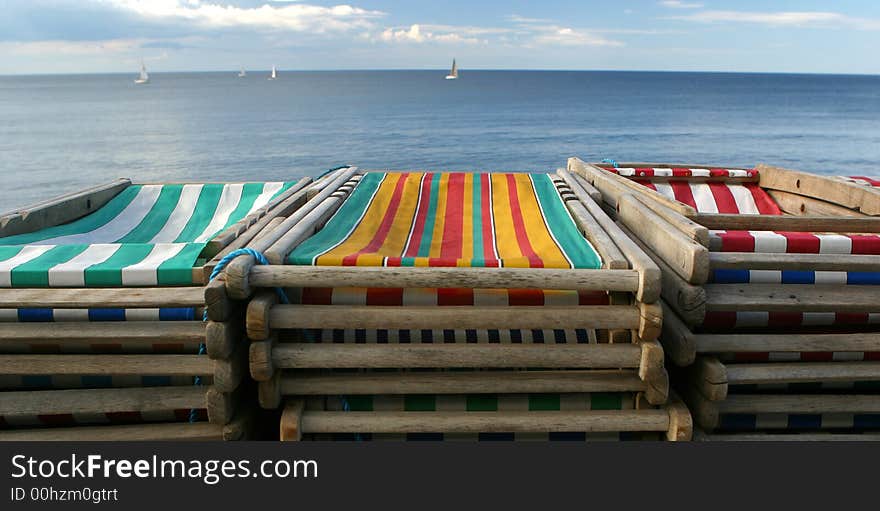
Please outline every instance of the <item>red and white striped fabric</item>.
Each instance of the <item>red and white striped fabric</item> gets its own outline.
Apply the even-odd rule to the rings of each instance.
[[[657,176],[680,177],[684,178],[689,177],[737,177],[741,178],[748,177],[754,177],[758,175],[758,171],[752,170],[729,169],[713,168],[708,169],[700,168],[623,168],[603,167],[604,169],[625,177],[653,177]]]
[[[842,180],[860,185],[874,187],[880,187],[880,177],[862,176],[841,176],[840,178]]]
[[[304,288],[302,295],[302,303],[308,305],[333,305],[420,306],[542,306],[547,305],[570,306],[609,305],[609,295],[604,292],[594,292],[555,290],[477,289],[379,288]]]
[[[827,254],[880,255],[880,235],[856,235],[824,234],[797,232],[749,231],[718,231],[712,230],[710,234],[709,250],[716,252],[784,253]]]
[[[652,182],[644,180],[634,179],[639,183],[658,192],[667,198],[679,201],[692,207],[701,213],[746,214],[781,215],[782,211],[768,194],[755,183],[736,184],[720,182],[699,183],[686,181]]]
[[[851,326],[859,326],[880,324],[880,303],[878,303],[878,312],[874,313],[806,312],[802,312],[732,311],[711,311],[706,314],[701,327],[712,330],[725,330],[733,328],[785,328],[793,326],[814,327]]]

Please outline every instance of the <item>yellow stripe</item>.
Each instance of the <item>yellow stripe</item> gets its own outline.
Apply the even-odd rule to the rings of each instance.
[[[462,252],[461,259],[458,260],[457,266],[463,267],[470,266],[474,256],[473,251],[474,247],[473,238],[473,191],[474,173],[466,173],[464,179],[463,212]]]
[[[423,173],[413,173],[408,176],[403,189],[403,195],[390,230],[383,244],[378,251],[379,256],[372,256],[368,258],[361,256],[358,261],[358,265],[367,266],[382,265],[382,255],[392,257],[398,256],[403,254],[419,198],[419,187]],[[364,263],[360,259],[365,259]]]
[[[506,174],[491,174],[493,206],[493,215],[495,224],[496,242],[499,258],[504,262],[505,266],[528,267],[528,262],[524,258],[516,239],[511,213],[508,188]]]
[[[449,174],[445,173],[441,175],[438,191],[438,200],[436,214],[435,224],[429,257],[434,258],[440,257],[441,253],[446,211],[448,192]]]
[[[386,175],[364,217],[349,238],[340,245],[326,254],[318,257],[317,265],[340,266],[344,257],[355,253],[366,247],[373,238],[377,229],[380,224],[389,205],[395,186],[402,175],[394,173]]]
[[[515,178],[520,205],[528,238],[533,250],[541,257],[545,268],[569,268],[570,264],[551,236],[544,222],[539,204],[534,192],[529,176],[525,174],[516,174]]]

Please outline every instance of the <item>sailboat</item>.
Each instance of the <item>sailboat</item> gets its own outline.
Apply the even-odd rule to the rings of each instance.
[[[450,73],[444,78],[447,80],[454,80],[458,78],[458,70],[457,65],[455,60],[454,58],[452,65],[452,67]]]
[[[276,80],[277,78],[277,74],[276,67],[273,65],[272,69],[271,74],[268,78],[268,80]]]
[[[134,84],[145,84],[149,83],[149,76],[146,70],[144,63],[142,61],[140,73],[138,78],[134,80]]]
[[[238,77],[241,78],[246,76],[246,73],[242,66],[242,68],[240,70],[239,74],[238,72]]]

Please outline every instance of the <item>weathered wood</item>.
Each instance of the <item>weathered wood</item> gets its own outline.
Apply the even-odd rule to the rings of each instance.
[[[274,307],[278,304],[279,298],[277,294],[274,290],[263,290],[252,299],[248,305],[246,313],[246,331],[249,338],[255,341],[259,341],[268,339],[271,333],[271,328],[277,328],[274,326],[270,326],[270,315]]]
[[[101,442],[150,441],[214,441],[221,440],[223,435],[221,427],[207,422],[197,422],[195,423],[167,423],[101,426],[87,426],[52,428],[42,428],[11,430],[0,430],[0,441],[26,442],[31,441],[51,441],[74,442],[94,441]]]
[[[610,237],[629,261],[632,268],[639,271],[640,278],[639,289],[636,295],[637,300],[647,303],[653,303],[659,300],[661,291],[660,270],[654,263],[620,228],[603,210],[599,204],[593,201],[581,202],[588,211]],[[576,182],[569,183],[573,189],[580,187]]]
[[[416,288],[543,289],[622,291],[635,292],[639,286],[639,273],[634,270],[606,270],[531,268],[501,268],[399,267],[335,266],[272,266],[253,266],[249,279],[252,287],[332,287]]]
[[[635,370],[599,370],[581,371],[571,370],[567,371],[506,371],[376,373],[336,374],[287,374],[281,377],[281,391],[283,395],[377,395],[432,394],[580,393],[599,392],[643,392],[647,387]]]
[[[651,212],[652,212],[679,231],[702,246],[708,246],[709,242],[709,229],[706,227],[664,205],[649,200],[641,201]]]
[[[729,389],[730,379],[728,374],[727,367],[714,357],[699,357],[696,362],[689,370],[688,376],[692,385],[696,387],[704,397],[710,401],[720,401],[726,399]]]
[[[38,289],[34,288],[0,289],[0,308],[119,308],[200,307],[205,304],[204,288],[200,287],[168,287],[166,288],[98,288],[80,289],[66,288]]]
[[[710,256],[710,267],[714,269],[788,270],[803,271],[838,271],[861,272],[880,272],[880,255],[818,254],[785,254],[767,253],[711,252]]]
[[[440,329],[452,327],[463,329],[575,329],[582,328],[605,329],[637,329],[642,321],[639,308],[634,306],[519,306],[503,307],[447,306],[440,307],[422,306],[389,307],[377,306],[348,306],[341,310],[339,306],[311,305],[274,305],[269,312],[269,323],[262,328],[284,329],[292,328],[381,329]],[[249,306],[248,323],[248,332],[251,339],[262,340],[268,337],[260,330],[252,328],[251,309]],[[654,316],[645,316],[649,318],[647,325],[653,325]],[[642,336],[646,340],[651,340],[651,336]]]
[[[236,305],[230,300],[226,291],[225,274],[220,274],[212,281],[205,286],[204,291],[204,299],[208,314],[208,319],[217,322],[223,322],[228,320],[232,314],[232,310]]]
[[[249,350],[249,367],[252,378],[257,381],[266,381],[270,379],[274,376],[275,370],[272,354],[275,347],[277,337],[273,335],[270,339],[263,341],[255,341],[250,343]]]
[[[282,413],[280,423],[280,435],[279,437],[281,441],[300,441],[302,437],[302,418],[305,406],[305,402],[300,399],[296,399],[287,402]]]
[[[674,311],[672,311],[666,303],[662,302],[664,319],[660,341],[664,348],[665,353],[676,366],[683,367],[691,365],[694,361],[696,354],[696,340],[694,335]]]
[[[828,334],[804,333],[783,334],[693,334],[694,341],[697,353],[725,353],[776,352],[823,352],[844,351],[863,352],[880,351],[880,333],[873,332]]]
[[[205,400],[209,422],[213,424],[224,425],[229,423],[233,420],[237,406],[243,400],[243,390],[241,387],[231,392],[225,392],[212,387],[206,389],[202,387],[205,396]]]
[[[645,396],[650,404],[662,404],[666,402],[669,394],[669,377],[664,367],[664,354],[661,345],[656,341],[638,343],[642,350],[638,374],[639,378],[645,383]]]
[[[238,388],[248,372],[247,363],[247,359],[248,349],[245,343],[239,343],[227,359],[213,360],[213,387],[220,392],[231,392]]]
[[[757,166],[760,176],[760,187],[767,189],[778,190],[802,195],[830,202],[872,216],[880,215],[880,192],[872,187],[861,186],[853,183],[824,176],[792,170],[762,164]]]
[[[141,375],[158,376],[204,376],[213,374],[212,366],[207,357],[196,355],[55,355],[48,354],[31,355],[0,355],[0,374],[25,376],[40,375],[90,375],[113,376]]]
[[[345,199],[345,195],[334,193],[303,217],[301,221],[285,232],[277,242],[264,252],[270,264],[280,265],[285,263],[287,255],[321,228],[328,218],[341,206]]]
[[[26,417],[40,415],[71,414],[98,414],[122,412],[158,412],[181,409],[205,408],[205,387],[188,386],[186,387],[158,387],[107,389],[80,389],[0,392],[0,416],[13,417]]]
[[[638,303],[639,313],[639,319],[638,336],[643,341],[655,341],[659,336],[662,329],[662,309],[659,303],[646,304],[644,303]]]
[[[633,241],[646,253],[661,270],[662,296],[663,300],[675,310],[688,325],[697,325],[702,323],[705,317],[706,309],[706,294],[703,286],[696,286],[688,283],[674,271],[657,255],[646,246],[623,226],[621,226],[622,230],[632,237]]]
[[[280,406],[282,397],[281,388],[281,372],[277,371],[269,380],[258,382],[258,401],[261,407],[265,409],[276,409]]]
[[[643,202],[633,195],[622,195],[618,201],[619,218],[627,227],[633,233],[679,275],[689,283],[698,285],[705,283],[708,279],[709,262],[708,255],[708,248],[698,243],[652,212]]]
[[[880,302],[878,302],[878,290],[876,286],[864,285],[831,286],[788,284],[710,284],[705,286],[707,301],[707,311],[758,311],[781,312],[844,312],[863,313],[880,311]]]
[[[515,368],[526,367],[586,369],[619,368],[639,368],[641,361],[642,348],[636,344],[433,344],[333,344],[281,343],[272,350],[272,362],[276,368],[291,369],[326,368]]]
[[[154,321],[126,321],[124,322],[89,322],[43,323],[33,322],[0,324],[0,352],[5,352],[7,347],[30,343],[57,344],[62,345],[69,341],[88,341],[94,344],[102,344],[125,345],[130,342],[146,342],[164,344],[191,342],[205,342],[205,326],[201,322],[179,321],[158,322]]]
[[[241,314],[225,322],[208,321],[205,331],[205,340],[207,354],[211,359],[220,360],[228,359],[239,344],[244,344],[245,331]]]
[[[815,395],[808,394],[752,395],[730,394],[726,400],[717,403],[719,412],[723,414],[748,413],[781,413],[804,414],[859,413],[880,413],[880,395],[827,394]]]
[[[576,181],[590,199],[597,203],[601,203],[603,201],[601,192],[581,177],[571,173],[566,169],[562,168],[558,168],[556,174],[567,184],[572,180]],[[585,199],[579,197],[581,201]]]
[[[130,179],[120,178],[107,183],[76,192],[66,194],[47,201],[42,202],[0,215],[0,237],[3,237],[32,232],[49,227],[69,223],[96,211],[102,207],[131,184]]]
[[[875,233],[880,232],[880,217],[858,217],[789,216],[750,214],[716,214],[702,213],[693,218],[708,229],[729,230],[815,232],[854,233]]]
[[[836,217],[856,217],[865,218],[869,216],[845,207],[821,200],[803,196],[798,194],[774,190],[765,190],[785,214],[798,216],[802,215],[813,216]]]
[[[670,401],[666,408],[669,415],[669,426],[666,432],[666,440],[675,442],[682,441],[691,441],[693,434],[693,421],[690,412],[685,404],[676,398]]]
[[[880,364],[873,362],[801,362],[738,364],[726,364],[727,382],[732,385],[788,383],[815,382],[837,382],[880,381]]]
[[[594,410],[577,412],[561,411],[541,411],[519,412],[509,411],[485,412],[321,412],[307,410],[302,414],[301,424],[303,433],[407,433],[430,432],[460,433],[498,432],[573,432],[667,431],[669,427],[669,416],[666,410],[626,410],[604,411]]]

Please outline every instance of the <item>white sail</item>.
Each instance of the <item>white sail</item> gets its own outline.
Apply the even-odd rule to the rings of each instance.
[[[135,83],[140,84],[148,83],[149,81],[149,76],[146,70],[144,63],[142,62],[141,68],[140,71],[139,76],[135,81]]]
[[[238,75],[238,77],[245,77],[246,75],[246,73],[242,66]]]
[[[458,70],[456,61],[454,58],[452,65],[451,71],[450,72],[446,77],[447,80],[457,79],[458,77]]]
[[[270,77],[269,78],[270,80],[274,80],[278,77],[277,76],[276,66],[273,65]]]

